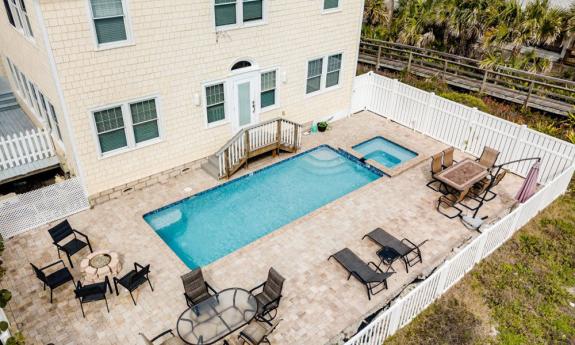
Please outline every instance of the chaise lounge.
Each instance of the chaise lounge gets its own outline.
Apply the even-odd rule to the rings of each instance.
[[[409,272],[409,267],[412,267],[416,264],[422,262],[422,257],[420,247],[423,243],[417,245],[404,237],[401,241],[381,228],[377,228],[364,236],[362,239],[368,238],[380,246],[381,248],[377,253],[384,264],[391,268],[391,266],[395,260],[399,259],[403,260],[407,272]]]
[[[332,257],[349,272],[348,281],[352,275],[366,287],[368,298],[371,299],[371,296],[376,294],[388,288],[387,283],[387,279],[394,273],[390,272],[383,272],[376,264],[371,261],[367,264],[348,248],[345,248],[327,258],[329,261]]]

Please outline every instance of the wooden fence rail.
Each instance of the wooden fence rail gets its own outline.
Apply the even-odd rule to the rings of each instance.
[[[471,91],[482,93],[527,107],[563,116],[575,111],[575,82],[514,69],[503,66],[495,66],[491,69],[482,68],[480,61],[437,51],[389,42],[370,39],[363,39],[360,45],[359,62],[365,64],[374,66],[376,70],[383,68],[409,72],[422,77],[437,77],[451,85]]]

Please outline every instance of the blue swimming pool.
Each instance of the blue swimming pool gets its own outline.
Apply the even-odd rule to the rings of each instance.
[[[393,168],[417,156],[418,154],[382,137],[378,136],[369,140],[352,147],[355,151],[361,154],[366,160],[371,159],[383,165],[388,168]]]
[[[359,162],[351,160],[332,148],[325,145],[300,154],[249,175],[242,177],[144,215],[145,220],[190,269],[204,266],[238,249],[312,211],[381,177],[382,173]]]

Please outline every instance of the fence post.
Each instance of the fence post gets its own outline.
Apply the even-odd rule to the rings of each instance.
[[[489,71],[487,70],[485,70],[484,76],[482,82],[480,90],[480,94],[483,94],[485,89],[488,77]]]
[[[521,144],[524,140],[527,133],[527,126],[525,125],[521,125],[517,134],[514,140],[512,149],[511,154],[510,161],[516,160],[520,159],[519,154],[519,149],[521,148]],[[516,167],[519,164],[512,164],[515,165],[514,170],[517,170]]]
[[[427,105],[427,109],[425,112],[425,117],[423,123],[423,128],[420,129],[420,132],[426,135],[430,134],[430,129],[432,121],[432,118],[435,111],[435,106],[437,99],[437,98],[434,92],[430,92],[429,94],[428,92]]]
[[[528,94],[523,104],[523,106],[525,109],[528,105],[528,103],[532,94],[534,87],[534,81],[531,81],[529,88]]]
[[[445,82],[448,66],[448,61],[446,58],[444,61],[444,66],[442,76],[442,80],[444,80]]]
[[[413,53],[411,50],[409,53],[409,56],[407,68],[407,72],[410,72],[411,68],[412,61],[413,57]]]
[[[399,96],[399,88],[400,84],[399,80],[395,79],[393,79],[392,86],[392,93],[389,110],[388,111],[389,115],[387,116],[391,119],[395,119],[395,115],[397,103]]]
[[[479,116],[479,110],[475,107],[473,107],[469,117],[468,119],[467,126],[469,130],[468,134],[469,133],[467,138],[463,138],[463,143],[461,144],[461,148],[464,152],[469,153],[468,149],[472,143],[475,130],[474,126]]]
[[[474,265],[476,264],[483,259],[483,254],[484,250],[487,240],[487,233],[489,232],[486,232],[481,235],[480,234],[479,240],[480,242],[478,246],[478,250],[475,257],[474,261]]]
[[[381,61],[382,46],[380,44],[378,47],[377,59],[376,62],[376,66],[375,70],[378,71],[379,71],[379,69]]]

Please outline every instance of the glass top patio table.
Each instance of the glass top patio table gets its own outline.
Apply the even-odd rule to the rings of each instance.
[[[249,292],[240,288],[229,288],[222,291],[208,299],[184,311],[179,318],[177,324],[177,331],[180,338],[188,344],[197,345],[206,345],[215,343],[247,324],[255,317],[257,309],[258,303],[255,297]]]

